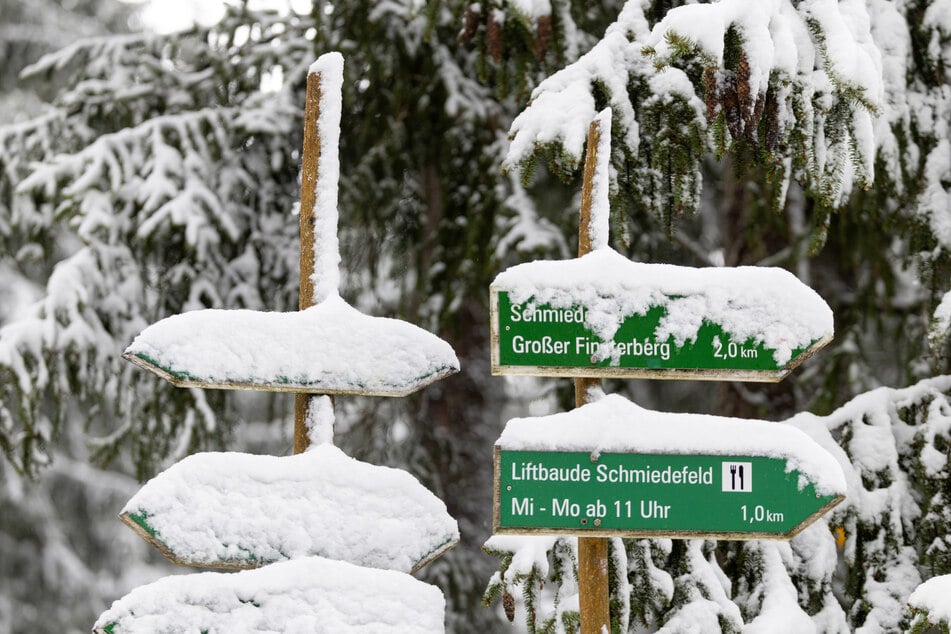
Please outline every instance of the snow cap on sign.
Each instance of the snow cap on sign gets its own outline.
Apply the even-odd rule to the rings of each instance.
[[[245,633],[303,632],[369,634],[381,632],[399,632],[405,634],[444,634],[445,599],[439,589],[403,573],[359,567],[343,562],[312,557],[271,565],[257,570],[234,573],[207,572],[189,575],[173,575],[135,589],[117,601],[99,617],[92,629],[98,634],[154,634],[158,632],[226,632]]]
[[[436,336],[412,324],[400,320],[363,315],[335,294],[321,303],[302,311],[286,313],[211,309],[188,312],[164,319],[146,328],[126,350],[125,355],[161,370],[187,385],[257,389],[294,390],[330,393],[400,394],[409,392],[438,378],[458,371],[459,363],[450,345]]]
[[[445,504],[406,471],[356,461],[331,444],[320,444],[299,455],[281,457],[235,453],[200,453],[187,457],[149,481],[125,506],[120,517],[173,560],[190,565],[249,568],[272,562],[315,555],[364,566],[410,572],[454,545],[459,538],[457,523],[447,512]]]
[[[833,331],[833,312],[819,295],[786,270],[772,267],[711,267],[703,268],[633,262],[607,246],[575,259],[528,262],[510,268],[495,277],[492,287],[508,291],[513,304],[531,302],[556,308],[566,308],[580,305],[586,308],[586,325],[604,341],[611,341],[624,317],[645,314],[653,307],[664,307],[666,311],[653,335],[658,342],[672,337],[676,346],[694,341],[704,321],[715,323],[735,341],[751,340],[773,350],[774,361],[781,366],[789,362],[794,350],[806,348],[818,340],[831,338]]]
[[[496,445],[503,450],[614,453],[684,454],[733,456],[740,455],[784,459],[788,470],[797,471],[815,485],[816,492],[822,495],[845,495],[846,481],[841,467],[836,459],[805,433],[792,426],[781,423],[695,414],[659,412],[645,409],[618,395],[608,395],[596,401],[567,412],[538,417],[514,418],[507,423]]]

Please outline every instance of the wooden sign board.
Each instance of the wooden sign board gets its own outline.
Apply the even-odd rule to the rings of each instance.
[[[446,511],[445,504],[407,472],[354,460],[330,444],[315,446],[305,453],[285,457],[224,452],[192,454],[146,483],[126,504],[119,519],[176,564],[223,569],[250,569],[285,560],[319,556],[375,568],[415,572],[457,544],[459,537],[457,523]]]
[[[445,600],[440,590],[405,573],[356,566],[315,556],[273,564],[263,568],[232,573],[207,572],[189,575],[171,575],[132,590],[99,616],[91,630],[96,634],[121,634],[169,632],[360,632],[375,631],[411,634],[442,634],[445,630]]]
[[[351,394],[402,397],[459,370],[459,363],[450,345],[436,336],[406,321],[363,314],[336,297],[305,310],[285,313],[244,310],[199,310],[172,316],[150,326],[138,335],[123,355],[125,359],[181,387],[239,389],[324,394]]]
[[[559,534],[597,536],[735,539],[789,539],[844,499],[846,478],[836,458],[806,433],[792,425],[764,421],[684,413],[659,412],[643,408],[614,393],[569,411],[543,416],[510,419],[496,444],[494,466],[494,529],[498,534]]]
[[[636,454],[569,452],[505,451],[495,448],[495,534],[560,534],[592,536],[733,539],[790,539],[844,499],[843,495],[819,495],[812,484],[799,488],[801,473],[787,469],[786,460],[759,456]]]
[[[574,260],[531,262],[500,273],[490,290],[492,353],[492,374],[608,378],[660,378],[778,382],[832,339],[832,313],[822,299],[785,270],[752,267],[708,269],[634,263],[607,249]]]

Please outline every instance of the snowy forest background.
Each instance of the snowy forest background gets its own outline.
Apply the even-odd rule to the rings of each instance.
[[[97,615],[132,587],[177,572],[114,518],[141,481],[186,455],[209,448],[290,454],[292,397],[175,389],[120,360],[120,352],[143,327],[171,314],[204,307],[292,310],[297,306],[299,152],[305,72],[317,54],[338,49],[346,57],[341,168],[342,295],[365,313],[401,317],[446,338],[456,349],[463,371],[406,399],[337,399],[337,443],[357,459],[409,469],[443,500],[460,523],[463,544],[419,573],[446,593],[448,632],[503,631],[512,603],[519,626],[559,632],[575,623],[569,540],[507,542],[491,557],[481,550],[491,531],[491,447],[512,415],[547,413],[572,406],[570,381],[489,376],[487,285],[505,267],[531,259],[569,257],[575,252],[583,136],[594,113],[612,106],[612,247],[636,260],[702,266],[754,264],[786,267],[819,292],[835,312],[836,340],[779,385],[612,380],[606,387],[650,408],[760,418],[798,425],[841,458],[851,483],[847,501],[790,543],[615,540],[614,600],[619,628],[632,631],[895,632],[924,626],[904,605],[912,589],[929,577],[951,573],[949,452],[951,405],[951,3],[947,0],[780,0],[714,3],[541,0],[316,2],[303,13],[232,2],[220,24],[171,35],[129,31],[130,6],[107,0],[2,0],[0,36],[0,448],[0,632],[86,631]]]

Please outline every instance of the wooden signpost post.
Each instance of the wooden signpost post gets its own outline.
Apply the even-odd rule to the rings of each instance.
[[[836,461],[815,443],[806,442],[800,454],[784,452],[780,438],[745,446],[740,440],[766,428],[761,420],[726,424],[740,448],[720,447],[717,452],[690,445],[689,439],[709,424],[708,417],[676,414],[672,426],[686,426],[681,435],[662,448],[645,449],[638,437],[608,451],[596,432],[605,412],[590,403],[603,378],[640,378],[779,381],[833,338],[832,312],[818,295],[785,270],[750,267],[706,269],[635,263],[607,248],[610,111],[604,111],[589,127],[580,215],[578,259],[520,264],[499,274],[490,289],[493,374],[575,377],[576,408],[571,423],[591,438],[574,443],[570,449],[547,447],[545,440],[559,433],[548,419],[510,439],[508,426],[496,445],[494,527],[497,534],[577,534],[579,603],[582,634],[610,632],[608,580],[608,537],[653,537],[743,539],[789,539],[843,499],[844,481]],[[820,455],[827,467],[822,477],[800,472],[795,465],[809,462],[808,455]],[[524,442],[526,435],[542,442]]]
[[[295,391],[294,457],[209,453],[190,456],[150,481],[129,502],[119,518],[174,562],[193,566],[258,570],[207,577],[193,584],[191,575],[164,579],[133,591],[99,618],[95,632],[152,631],[244,630],[248,619],[278,623],[356,623],[369,618],[397,631],[435,633],[443,629],[444,600],[439,590],[408,576],[458,543],[458,527],[443,503],[407,472],[355,461],[333,446],[333,394],[403,396],[460,369],[450,344],[415,326],[398,320],[366,316],[344,302],[338,294],[340,257],[337,241],[338,144],[343,74],[343,57],[333,52],[318,59],[308,72],[305,116],[300,215],[301,253],[300,311],[291,313],[268,313],[256,311],[200,310],[166,318],[143,331],[123,354],[126,359],[181,387]],[[380,598],[390,602],[379,616],[367,616],[362,598],[375,587],[381,588]],[[402,588],[404,598],[418,603],[410,610],[394,609]],[[307,614],[286,613],[291,604]],[[339,588],[326,581],[339,574]]]

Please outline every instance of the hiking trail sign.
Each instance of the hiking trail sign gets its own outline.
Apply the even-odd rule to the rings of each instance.
[[[495,447],[495,534],[561,534],[598,536],[736,539],[789,539],[844,499],[845,478],[835,458],[803,432],[789,425],[693,414],[672,414],[642,409],[621,396],[611,395],[566,413],[510,420]]]
[[[697,268],[631,262],[610,249],[604,248],[573,260],[531,262],[513,267],[498,276],[491,288],[492,373],[549,376],[779,381],[833,338],[832,311],[818,295],[785,270],[765,267]]]

